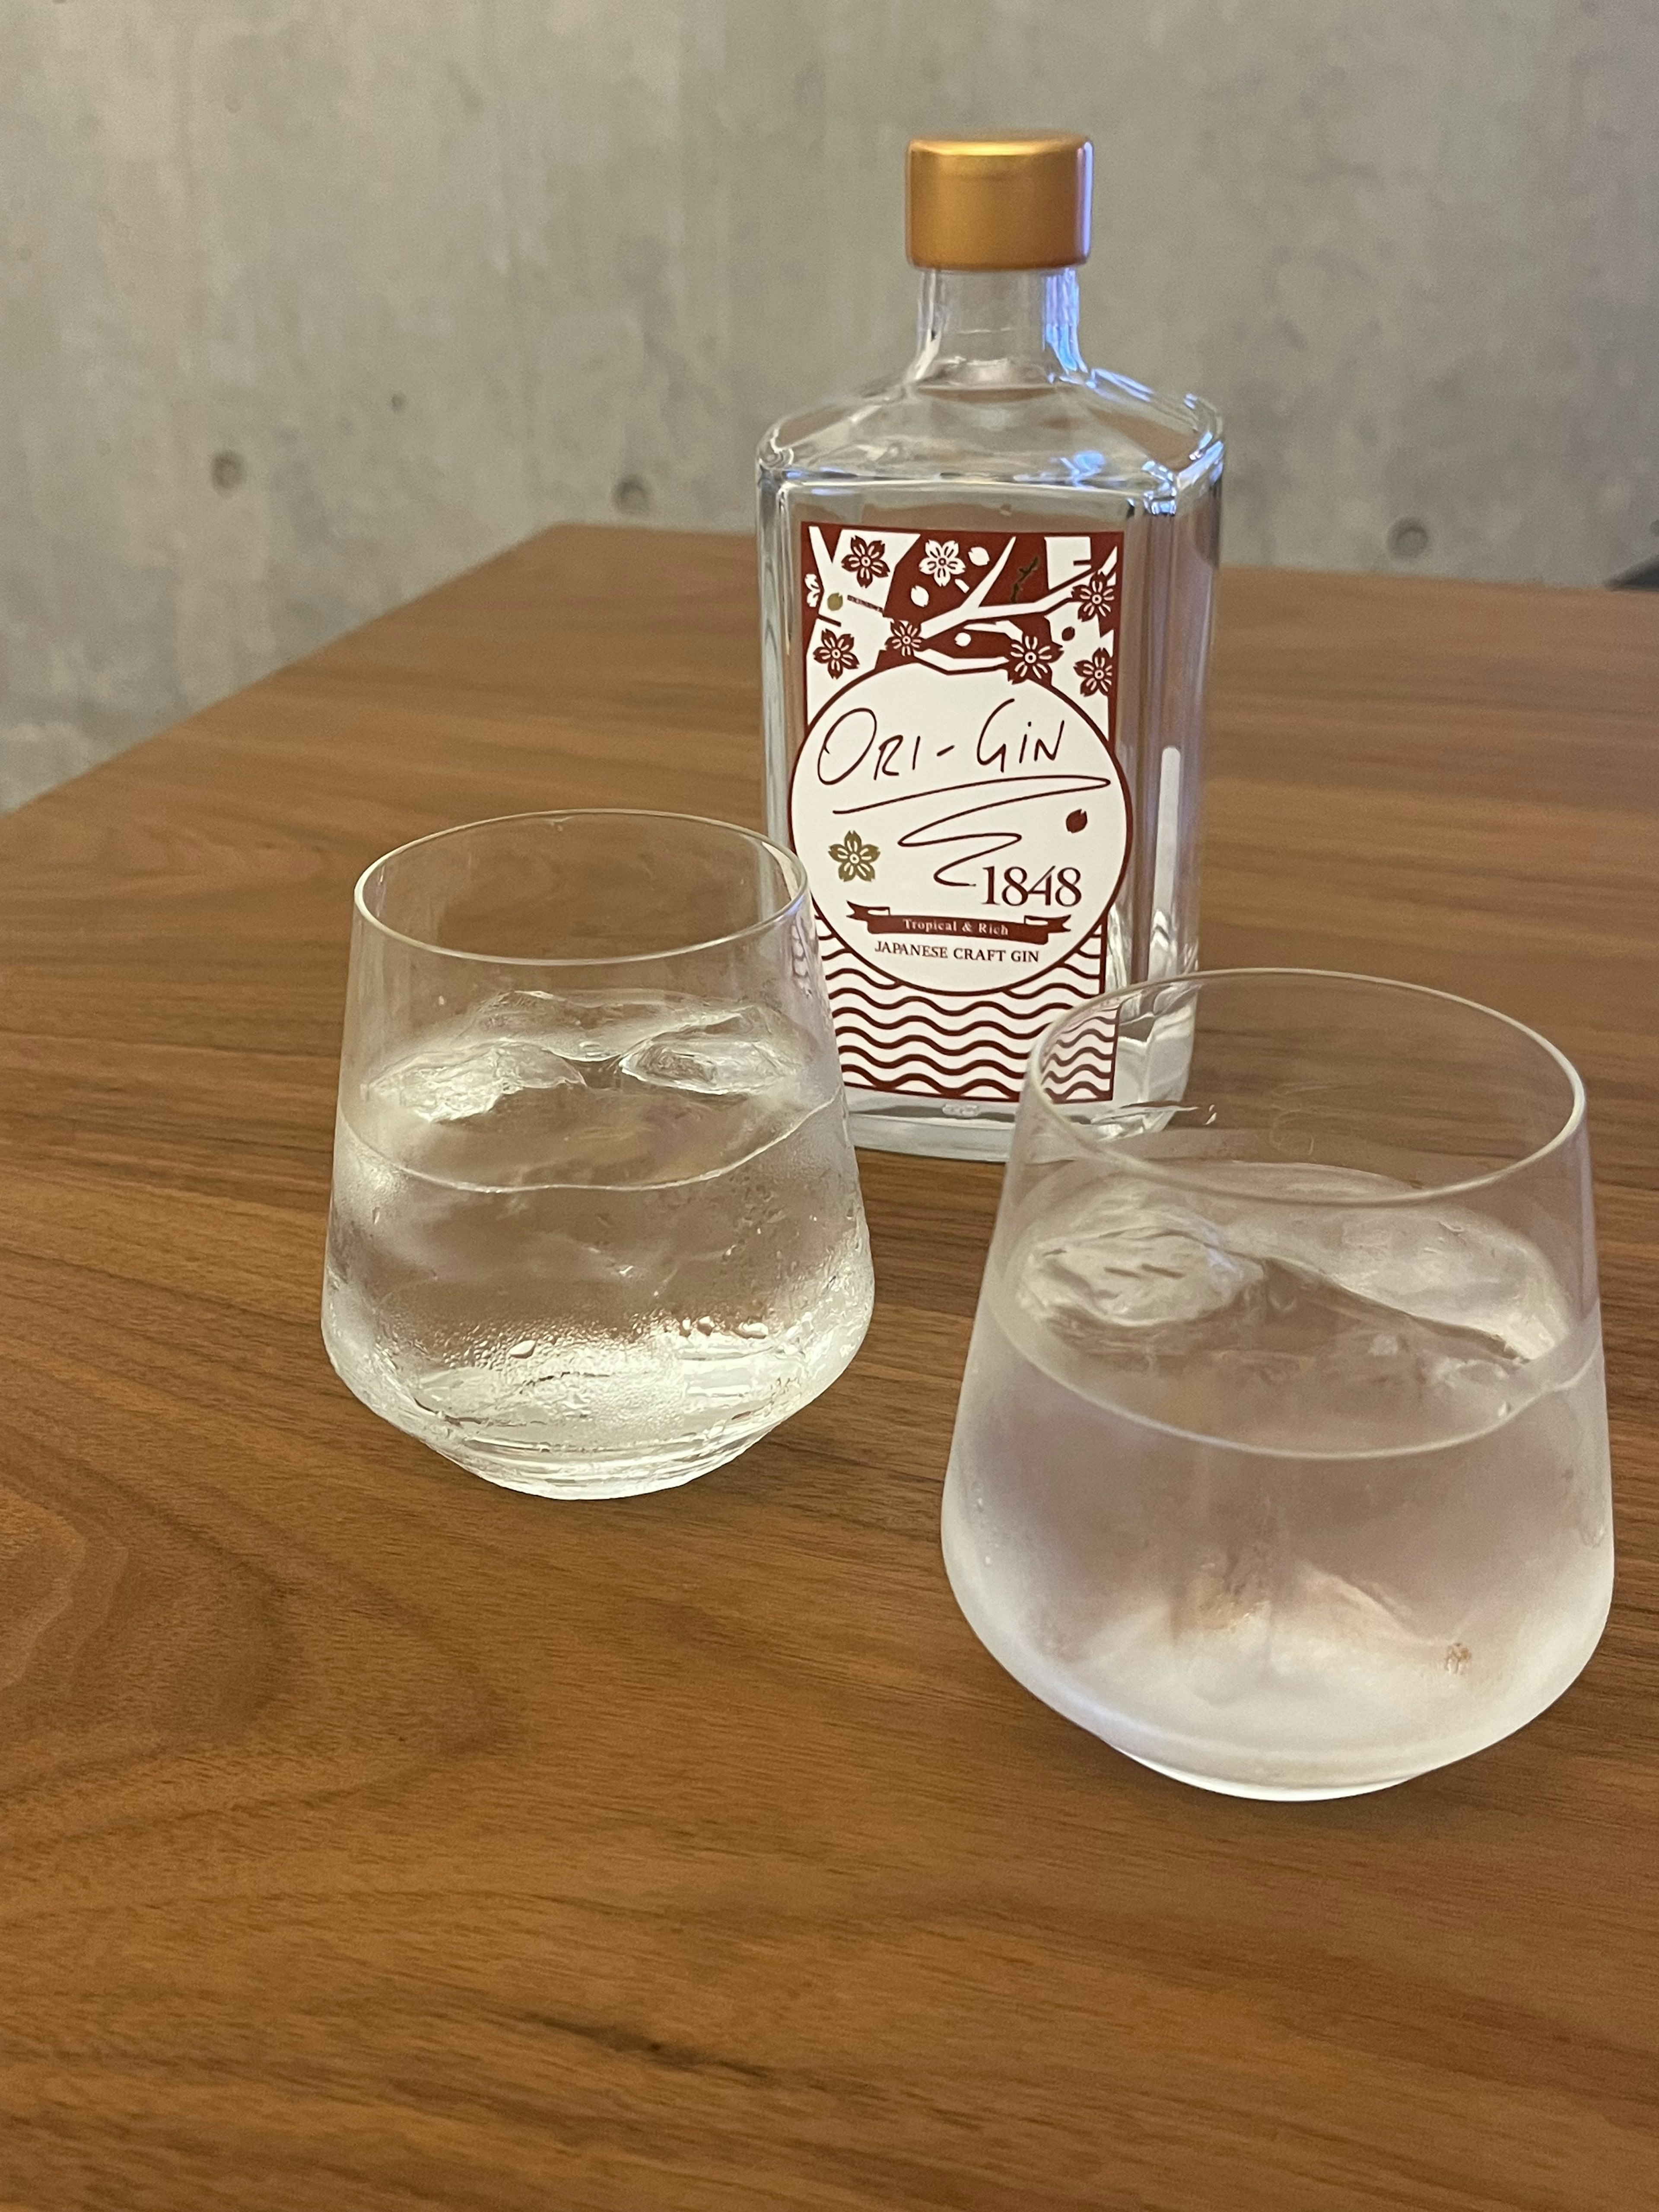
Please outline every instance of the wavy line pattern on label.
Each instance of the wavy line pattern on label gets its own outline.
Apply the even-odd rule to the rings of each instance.
[[[1109,1103],[1114,1096],[1119,1024],[1118,1010],[1115,1006],[1081,1015],[1066,1029],[1046,1055],[1044,1072],[1049,1097],[1059,1105]]]
[[[955,996],[948,1002],[878,975],[819,915],[819,947],[844,1079],[849,1085],[918,1096],[1012,1103],[1017,1099],[1031,1049],[1047,1027],[1103,988],[1106,927],[1103,921],[1060,963],[1029,983],[1003,987],[981,999]]]

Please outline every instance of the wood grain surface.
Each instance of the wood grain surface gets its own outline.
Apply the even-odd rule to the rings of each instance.
[[[1213,680],[1204,939],[1209,964],[1283,959],[1386,972],[1460,989],[1543,1027],[1587,1075],[1597,1171],[1621,1562],[1611,1626],[1585,1677],[1534,1727],[1478,1759],[1383,1796],[1296,1808],[1206,1797],[1135,1768],[1025,1695],[976,1645],[946,1591],[935,1528],[946,1441],[997,1182],[994,1170],[865,1156],[880,1295],[866,1351],[831,1393],[742,1460],[687,1490],[620,1504],[556,1505],[489,1489],[373,1419],[332,1378],[316,1324],[350,880],[377,852],[441,823],[525,806],[630,801],[758,818],[758,709],[751,557],[742,542],[574,530],[549,535],[0,823],[0,2203],[15,2212],[1634,2212],[1659,2200],[1659,601],[1420,581],[1229,572]]]

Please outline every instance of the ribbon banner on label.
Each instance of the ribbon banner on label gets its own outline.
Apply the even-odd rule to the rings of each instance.
[[[895,915],[889,908],[868,907],[849,902],[849,915],[871,931],[891,934],[967,936],[1012,943],[1041,945],[1070,926],[1063,916],[1016,921],[998,919],[955,915]]]

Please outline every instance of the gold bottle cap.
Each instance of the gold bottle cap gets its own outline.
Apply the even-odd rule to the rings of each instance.
[[[917,266],[973,270],[1056,268],[1082,263],[1090,252],[1093,148],[1089,138],[1071,134],[1040,133],[983,140],[916,139],[909,143],[907,167],[907,248],[908,259]]]

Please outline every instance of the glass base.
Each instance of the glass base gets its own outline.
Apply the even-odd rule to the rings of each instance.
[[[1279,1802],[1318,1802],[1367,1795],[1397,1787],[1419,1777],[1416,1772],[1394,1776],[1382,1780],[1352,1785],[1288,1788],[1247,1783],[1191,1771],[1147,1759],[1109,1743],[1109,1747],[1147,1769],[1172,1780],[1212,1793],[1247,1799]]]
[[[620,1462],[565,1460],[540,1460],[523,1450],[479,1449],[463,1453],[412,1430],[405,1431],[456,1466],[496,1486],[529,1495],[562,1499],[614,1499],[642,1496],[684,1486],[739,1456],[769,1431],[763,1429],[733,1443],[727,1438],[716,1449]]]
[[[1483,1750],[1533,1719],[1566,1687],[1582,1668],[1595,1640],[1576,1659],[1569,1673],[1510,1727],[1477,1741],[1459,1741],[1443,1746],[1441,1754],[1409,1769],[1358,1782],[1316,1781],[1285,1784],[1199,1771],[1131,1750],[1108,1731],[1115,1722],[1121,1731],[1124,1717],[1107,1714],[1098,1702],[1063,1675],[1034,1664],[1030,1646],[1008,1641],[984,1610],[971,1555],[949,1518],[948,1503],[942,1553],[948,1583],[970,1630],[993,1659],[1030,1694],[1130,1761],[1171,1780],[1214,1794],[1261,1802],[1289,1803],[1326,1802],[1373,1794],[1401,1785]],[[1139,1741],[1158,1742],[1160,1733],[1149,1728],[1140,1733]],[[1275,1761],[1264,1754],[1259,1763],[1271,1769]],[[1178,1738],[1170,1747],[1182,1748]]]
[[[342,1382],[369,1412],[458,1467],[495,1485],[530,1495],[565,1499],[613,1499],[646,1495],[684,1485],[741,1455],[778,1425],[781,1415],[735,1432],[731,1427],[694,1442],[680,1441],[655,1453],[616,1457],[562,1454],[529,1444],[458,1438],[449,1424],[441,1429],[415,1415],[404,1395],[388,1387],[370,1362],[356,1358],[332,1331],[325,1311],[323,1336],[330,1362]]]

